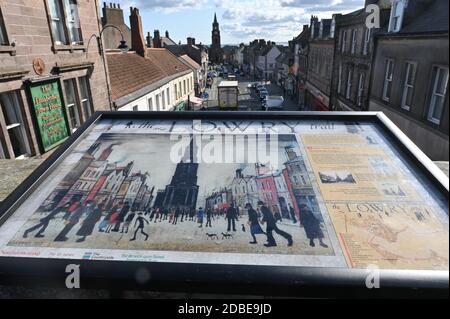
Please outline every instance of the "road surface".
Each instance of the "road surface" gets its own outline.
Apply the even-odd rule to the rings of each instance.
[[[239,97],[239,105],[238,110],[243,111],[261,111],[261,105],[257,96],[255,90],[247,88],[250,84],[255,83],[250,78],[246,77],[238,77],[240,94]],[[209,94],[209,99],[205,103],[205,107],[209,110],[219,110],[218,103],[218,90],[217,85],[225,79],[218,77],[218,78],[214,78],[214,82],[212,88],[205,91]],[[285,97],[285,101],[283,111],[299,111],[296,101],[291,100],[289,97]],[[282,96],[283,93],[281,88],[274,84],[267,84],[266,87],[270,95]]]

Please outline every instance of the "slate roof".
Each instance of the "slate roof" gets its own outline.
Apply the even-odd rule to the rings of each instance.
[[[201,67],[200,65],[186,54],[185,54],[181,56],[180,55],[180,60],[181,59],[186,63],[192,68],[196,70],[200,69]]]
[[[144,58],[134,52],[130,52],[128,53],[108,53],[106,56],[111,84],[112,97],[115,100],[143,88],[149,84],[164,78],[165,76],[164,72],[154,63],[150,60]]]
[[[173,75],[177,73],[190,70],[187,66],[180,61],[178,59],[175,55],[168,50],[163,48],[148,48],[146,54],[149,60],[153,61],[157,65],[161,68],[165,75],[168,76]]]
[[[399,33],[401,34],[418,33],[425,33],[442,32],[449,31],[449,0],[435,0],[425,11],[410,23],[407,25],[405,25]]]
[[[187,65],[178,60],[178,58],[166,49],[147,49],[146,59],[134,52],[122,53],[111,52],[106,55],[111,84],[112,98],[116,100],[147,87],[152,84],[167,78],[171,78],[179,73],[181,74],[191,70]]]
[[[394,33],[389,33],[387,24],[379,34],[381,36],[406,36],[410,34],[423,34],[444,33],[448,33],[449,29],[449,0],[435,0],[423,10],[422,8],[422,12],[414,18],[404,22],[404,24],[400,32]],[[406,10],[414,6],[410,5]],[[405,21],[408,18],[406,14]]]

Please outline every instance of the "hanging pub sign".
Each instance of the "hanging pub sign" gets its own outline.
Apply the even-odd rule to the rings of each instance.
[[[94,282],[100,289],[114,282],[133,288],[155,289],[156,285],[170,285],[170,289],[190,289],[201,293],[202,283],[222,293],[226,287],[239,294],[246,290],[257,294],[273,294],[278,289],[291,296],[314,290],[323,294],[334,291],[339,298],[354,289],[369,293],[369,289],[382,285],[378,292],[406,297],[407,293],[448,295],[449,255],[448,178],[381,113],[213,112],[99,112],[72,136],[68,145],[57,150],[4,204],[0,211],[0,274],[13,274],[21,278],[55,278],[65,284],[65,267],[70,264],[80,265],[82,283]]]
[[[40,138],[41,145],[44,152],[48,151],[59,145],[70,136],[65,112],[62,100],[60,87],[58,79],[53,79],[42,82],[29,83],[30,99],[31,99],[32,111],[35,117],[35,122]]]

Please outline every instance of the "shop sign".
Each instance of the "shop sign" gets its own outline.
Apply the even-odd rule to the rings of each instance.
[[[69,133],[66,116],[62,101],[58,79],[52,81],[48,82],[31,83],[29,87],[32,105],[32,110],[35,117],[35,123],[37,126],[43,151],[46,152],[52,149],[63,142],[69,137]]]

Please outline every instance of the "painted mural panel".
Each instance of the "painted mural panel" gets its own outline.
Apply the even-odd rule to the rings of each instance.
[[[0,229],[0,256],[7,256],[106,260],[232,264],[367,268],[370,264],[389,269],[448,269],[448,199],[437,196],[430,184],[406,162],[375,125],[368,123],[348,123],[317,121],[258,122],[254,121],[185,121],[103,120],[92,127],[89,133],[59,165],[55,170]]]

